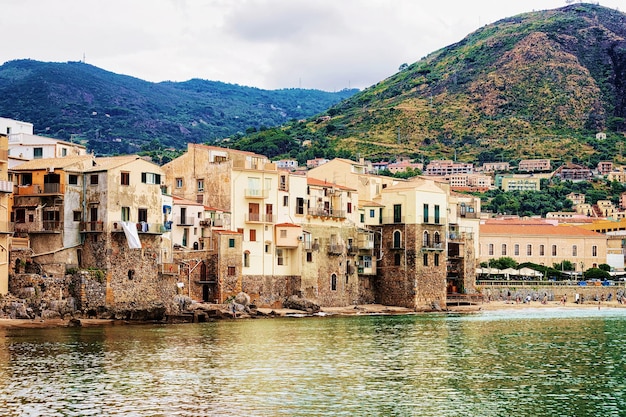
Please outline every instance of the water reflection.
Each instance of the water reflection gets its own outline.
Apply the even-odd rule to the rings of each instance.
[[[626,404],[624,396],[626,376],[625,350],[626,310],[489,312],[468,316],[434,315],[336,317],[300,319],[243,320],[187,325],[108,326],[95,328],[0,330],[0,416],[104,416],[206,416],[358,416],[486,416],[619,415]]]

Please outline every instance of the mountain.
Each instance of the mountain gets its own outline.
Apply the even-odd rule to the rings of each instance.
[[[0,66],[0,116],[33,123],[36,134],[68,140],[80,141],[98,154],[129,153],[160,146],[183,149],[187,142],[204,143],[268,126],[280,125],[291,119],[303,119],[324,111],[334,104],[359,90],[346,90],[335,93],[313,90],[296,89],[266,90],[198,79],[181,82],[152,83],[128,76],[116,74],[81,62],[55,63],[26,60],[15,60]]]
[[[311,146],[316,147],[316,140],[326,141],[330,154],[345,153],[379,159],[403,155],[423,159],[446,158],[471,161],[506,160],[541,157],[571,159],[592,163],[598,159],[613,159],[621,151],[626,123],[626,15],[618,11],[592,4],[575,4],[558,9],[526,13],[486,25],[458,42],[435,52],[410,65],[403,65],[399,72],[330,108],[324,120],[312,119],[304,126],[297,124],[282,132],[295,138],[305,136],[314,138]],[[608,140],[596,140],[596,132],[607,132]]]

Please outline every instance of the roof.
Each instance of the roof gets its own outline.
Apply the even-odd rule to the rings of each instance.
[[[351,188],[322,180],[316,179],[317,178],[308,177],[307,180],[307,184],[309,185],[325,187],[331,188],[332,187],[343,190],[348,191],[358,191],[355,189]]]
[[[19,164],[11,169],[15,171],[31,171],[42,170],[50,168],[57,169],[63,169],[67,167],[94,159],[93,155],[82,155],[78,156],[68,156],[60,158],[47,158],[35,159]]]
[[[226,230],[215,229],[214,228],[213,233],[219,234],[232,235],[242,235],[243,233],[235,231]]]
[[[430,191],[438,193],[446,193],[443,189],[437,186],[434,180],[430,178],[426,179],[422,177],[416,177],[408,181],[402,182],[398,182],[383,189],[382,192],[395,192],[401,190],[411,190]]]
[[[367,200],[359,200],[358,204],[360,208],[361,207],[385,207],[384,205],[373,201]]]
[[[112,169],[121,166],[139,159],[143,159],[137,155],[123,155],[125,156],[107,157],[99,157],[95,159],[96,164],[93,168],[86,171],[87,172],[91,172],[104,171]]]
[[[195,201],[184,199],[184,198],[173,195],[172,194],[173,204],[183,205],[194,206],[203,206],[203,204]]]
[[[535,235],[544,235],[568,237],[596,237],[600,238],[605,237],[603,234],[573,226],[534,225],[530,224],[526,225],[490,224],[480,224],[480,232],[481,238],[486,235],[506,235],[513,236],[520,235],[524,236]]]
[[[298,228],[302,227],[301,225],[297,225],[292,223],[282,223],[274,225],[277,227],[294,227]]]

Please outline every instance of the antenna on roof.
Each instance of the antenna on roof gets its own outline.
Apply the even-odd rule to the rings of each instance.
[[[84,64],[86,61],[85,54],[83,51],[83,56],[82,63]]]

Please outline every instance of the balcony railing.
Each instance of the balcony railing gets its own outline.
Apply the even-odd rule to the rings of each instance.
[[[49,194],[64,194],[64,187],[62,184],[52,183],[46,183],[42,185],[38,184],[19,186],[17,188],[17,195],[26,195]]]
[[[438,243],[432,242],[424,242],[422,245],[422,249],[429,250],[443,250],[444,248],[444,243],[442,242],[436,242]]]
[[[13,193],[14,191],[13,181],[6,181],[2,180],[1,182],[0,180],[0,192],[5,193]]]
[[[343,254],[344,250],[344,246],[340,244],[329,244],[327,248],[328,255],[329,254],[338,255]]]
[[[313,209],[309,209],[308,211],[308,215],[313,216],[322,217],[341,218],[345,218],[346,216],[345,210],[327,209],[320,208],[317,208]]]
[[[401,224],[405,223],[405,216],[394,216],[390,217],[383,217],[383,224]]]
[[[81,222],[80,226],[81,230],[81,231],[90,232],[101,232],[104,230],[103,223],[102,221],[90,221],[86,222]]]
[[[167,228],[164,224],[158,223],[152,223],[142,222],[134,223],[138,233],[157,234],[161,234],[169,230]],[[122,221],[111,222],[111,232],[123,232]]]
[[[194,223],[194,218],[191,216],[177,216],[176,218],[176,222],[174,222],[178,225],[193,225]]]
[[[269,190],[267,189],[255,188],[248,188],[243,191],[245,192],[244,193],[246,198],[261,198],[263,199],[268,197],[269,195]]]
[[[264,223],[274,223],[276,218],[277,217],[273,214],[272,214],[250,213],[247,213],[245,219],[246,222],[257,223],[257,222]]]
[[[52,231],[56,232],[64,230],[63,229],[63,222],[59,220],[46,220],[42,221],[43,230],[46,231]]]

